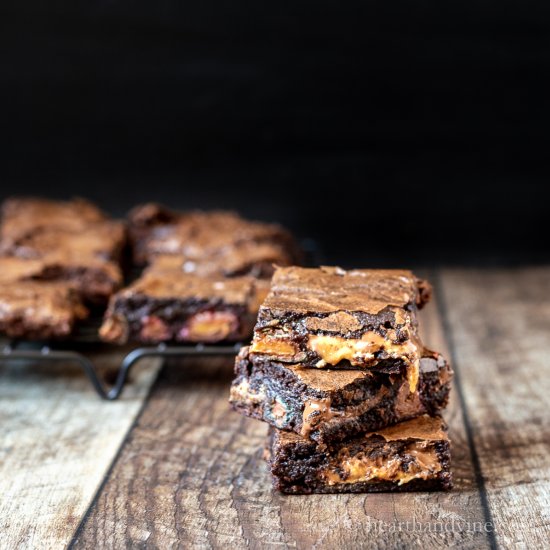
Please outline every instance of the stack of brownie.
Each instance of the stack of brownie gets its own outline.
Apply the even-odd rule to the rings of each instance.
[[[418,335],[417,311],[429,300],[430,286],[406,270],[344,270],[332,267],[312,268],[287,267],[275,270],[270,291],[260,309],[252,344],[242,349],[236,360],[236,376],[231,389],[230,402],[235,410],[271,425],[266,449],[275,487],[287,494],[427,490],[451,488],[450,446],[445,423],[438,413],[447,405],[452,371],[442,356],[425,348]]]
[[[13,198],[3,202],[0,232],[0,331],[14,338],[46,339],[67,337],[72,333],[76,323],[89,315],[89,307],[103,306],[122,283],[121,255],[126,239],[125,223],[110,219],[94,205],[84,200],[78,199],[66,202],[27,198]]]
[[[145,204],[134,209],[129,216],[129,231],[135,265],[145,265],[146,269],[138,280],[118,293],[111,299],[100,334],[105,341],[123,343],[129,340],[145,343],[176,342],[231,342],[250,337],[260,304],[267,292],[274,264],[289,265],[299,262],[299,251],[290,234],[278,225],[246,220],[234,213],[222,211],[202,212],[175,212],[155,204]]]

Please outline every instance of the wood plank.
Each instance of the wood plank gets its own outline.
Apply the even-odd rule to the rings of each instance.
[[[159,368],[159,360],[146,360],[135,368],[131,383],[124,392],[120,401],[113,403],[102,401],[93,390],[89,381],[81,370],[73,365],[46,363],[0,363],[0,527],[2,548],[63,548],[69,543],[141,407]],[[121,357],[121,353],[108,353],[94,354],[93,359],[102,371],[115,369]]]
[[[284,496],[274,492],[261,453],[266,431],[265,424],[245,418],[230,411],[227,400],[232,371],[231,361],[193,361],[184,365],[170,366],[163,370],[147,404],[74,544],[76,548],[100,547],[221,548],[351,548],[369,546],[382,548],[415,544],[425,548],[456,546],[463,548],[489,547],[487,534],[476,527],[485,521],[458,401],[454,395],[448,414],[454,446],[454,468],[456,488],[452,493]],[[424,321],[429,343],[436,348],[445,347],[436,307],[432,305],[426,311]]]
[[[487,500],[494,523],[497,543],[504,547],[537,548],[547,547],[550,536],[550,410],[548,400],[550,393],[550,267],[534,267],[518,269],[476,271],[466,270],[445,270],[442,279],[442,301],[456,363],[459,368],[465,403],[487,496]]]

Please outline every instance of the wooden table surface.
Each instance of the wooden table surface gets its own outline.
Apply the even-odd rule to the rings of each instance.
[[[550,541],[550,276],[550,268],[531,268],[478,270],[446,269],[428,273],[436,288],[435,299],[421,314],[426,344],[447,353],[455,371],[453,395],[446,414],[453,443],[454,490],[450,493],[284,496],[273,492],[261,452],[267,426],[231,412],[226,401],[233,368],[229,359],[193,359],[161,366],[151,359],[137,367],[132,382],[117,403],[100,402],[79,369],[71,366],[0,365],[0,547],[5,548],[245,548],[391,548],[395,547],[542,548]],[[118,360],[111,352],[97,359],[108,368]]]

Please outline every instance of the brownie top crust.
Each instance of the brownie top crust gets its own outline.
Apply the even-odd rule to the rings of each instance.
[[[353,331],[358,328],[356,320],[344,312],[361,312],[377,316],[383,309],[390,307],[402,308],[421,307],[428,301],[430,292],[428,283],[419,279],[409,270],[378,270],[365,269],[347,270],[337,267],[323,267],[317,268],[287,267],[278,267],[273,277],[271,290],[262,306],[262,310],[269,310],[283,313],[336,313],[335,318],[310,320],[311,329],[330,330],[336,325],[339,332],[345,330]]]
[[[85,260],[93,258],[118,261],[126,238],[125,224],[119,221],[111,220],[102,220],[88,225],[84,228],[70,230],[57,226],[54,221],[53,225],[39,228],[15,239],[3,239],[0,243],[0,254],[15,256],[22,258],[39,258],[54,255],[59,259],[66,258],[68,262],[80,257]]]
[[[57,227],[69,231],[80,231],[92,223],[105,220],[106,216],[93,204],[83,199],[75,199],[68,201],[57,201],[35,198],[21,198],[15,197],[7,199],[3,202],[1,211],[2,219],[0,234],[2,241],[15,241],[42,227]]]
[[[175,299],[180,300],[191,299],[197,301],[203,300],[212,302],[219,301],[229,304],[249,304],[251,296],[257,288],[264,289],[263,296],[266,291],[266,285],[262,281],[258,281],[251,277],[240,277],[228,279],[206,278],[191,274],[187,274],[175,271],[151,269],[145,271],[141,278],[125,289],[119,291],[114,298],[121,301],[140,295],[155,299]]]
[[[35,259],[25,259],[17,257],[0,257],[0,282],[12,282],[30,280],[55,280],[60,281],[82,277],[85,271],[94,273],[96,277],[107,278],[112,282],[114,288],[122,282],[122,273],[118,265],[113,262],[107,261],[75,251],[74,255],[62,250],[57,250],[49,253],[43,257]]]
[[[221,273],[227,276],[237,276],[255,270],[261,275],[265,274],[270,276],[273,270],[271,264],[275,262],[285,265],[293,264],[298,257],[297,247],[289,233],[279,225],[242,219],[237,213],[228,211],[200,211],[176,212],[155,204],[146,204],[135,208],[129,214],[128,218],[136,261],[152,263],[160,256],[176,256],[178,260],[160,259],[161,263],[182,269],[184,272],[205,275]]]

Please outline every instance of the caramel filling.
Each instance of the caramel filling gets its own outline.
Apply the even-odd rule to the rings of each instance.
[[[297,354],[299,350],[296,344],[295,344],[289,340],[267,336],[260,337],[261,338],[254,340],[250,348],[250,353],[255,353],[273,355],[280,357],[291,358]]]
[[[360,339],[348,339],[334,336],[318,335],[309,335],[308,347],[322,359],[315,365],[320,368],[330,365],[335,365],[344,360],[349,361],[352,366],[363,366],[367,363],[376,361],[375,354],[381,351],[386,352],[390,357],[403,359],[407,364],[407,375],[410,391],[414,392],[418,384],[420,362],[419,357],[419,347],[411,340],[401,343],[396,343],[374,332],[370,331],[363,334]]]
[[[328,398],[321,398],[323,399],[310,400],[306,401],[304,407],[302,425],[301,434],[307,437],[313,428],[320,423],[324,421],[328,421],[332,418],[337,415],[330,410],[331,400]]]
[[[442,470],[441,464],[433,447],[427,447],[425,442],[418,441],[411,444],[401,454],[395,455],[390,458],[382,456],[371,458],[360,454],[352,457],[347,456],[347,448],[340,451],[337,457],[321,475],[329,484],[365,482],[375,480],[396,482],[400,485],[407,483],[414,479],[428,479]]]
[[[302,427],[300,433],[307,438],[311,432],[318,425],[324,422],[328,422],[334,418],[353,418],[374,407],[385,398],[389,390],[384,387],[378,391],[376,395],[361,402],[360,404],[347,407],[343,410],[331,409],[331,398],[310,399],[305,402],[302,418]]]
[[[185,326],[182,330],[180,336],[185,339],[200,341],[214,341],[221,340],[227,337],[235,331],[238,325],[235,315],[229,312],[210,312],[206,311],[195,314],[188,320]]]

